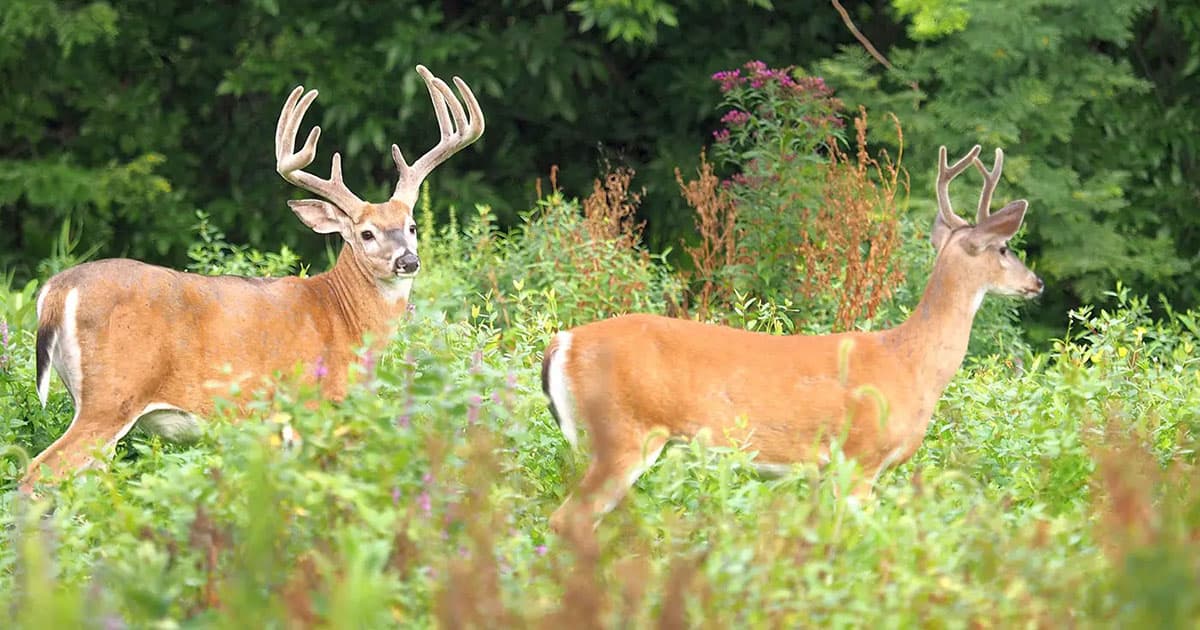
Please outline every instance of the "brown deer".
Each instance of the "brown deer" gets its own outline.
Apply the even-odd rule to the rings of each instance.
[[[989,211],[992,194],[1001,176],[1003,154],[998,148],[991,172],[978,160],[979,145],[952,166],[947,163],[945,146],[940,149],[936,191],[939,208],[931,236],[937,259],[922,298],[907,321],[890,330],[809,336],[777,336],[685,320],[642,314],[615,317],[558,333],[544,352],[542,378],[550,409],[566,439],[574,446],[578,424],[585,426],[591,438],[592,459],[581,483],[552,517],[551,526],[559,531],[577,518],[598,518],[614,507],[670,440],[696,438],[703,433],[725,445],[740,445],[757,452],[756,465],[769,472],[800,462],[828,463],[831,440],[840,440],[843,451],[857,461],[862,474],[854,493],[869,493],[874,478],[887,467],[907,460],[921,444],[937,401],[965,358],[974,316],[987,292],[1030,298],[1041,294],[1044,284],[1006,245],[1022,224],[1028,202],[1016,200],[993,214]],[[949,182],[973,163],[985,176],[974,226],[953,212],[948,191]]]
[[[294,144],[303,117],[319,93],[296,87],[286,100],[278,121],[275,139],[276,169],[287,182],[323,198],[287,202],[296,215],[316,233],[341,235],[345,243],[332,270],[312,277],[256,278],[194,275],[127,259],[109,259],[82,264],[51,277],[39,294],[36,358],[37,391],[44,406],[48,395],[51,365],[57,371],[74,401],[75,414],[66,432],[32,461],[21,487],[28,492],[45,467],[52,476],[90,464],[97,445],[109,449],[135,426],[178,442],[197,436],[200,417],[212,411],[214,397],[227,396],[244,403],[257,390],[268,388],[273,377],[308,364],[307,380],[320,382],[322,394],[336,400],[344,396],[355,348],[368,334],[376,345],[385,344],[405,311],[413,280],[419,269],[416,226],[412,214],[422,181],[438,165],[479,138],[484,130],[484,118],[474,94],[460,78],[453,77],[466,109],[447,84],[422,66],[416,66],[430,93],[441,134],[437,145],[410,166],[394,144],[391,151],[399,174],[394,194],[384,203],[367,203],[343,183],[340,153],[333,154],[329,180],[304,171],[314,160],[321,128],[313,127],[299,153]]]

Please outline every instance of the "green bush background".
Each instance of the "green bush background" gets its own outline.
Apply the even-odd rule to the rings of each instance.
[[[413,155],[434,142],[433,115],[413,66],[423,62],[439,75],[460,74],[477,90],[489,124],[484,138],[432,177],[439,224],[452,212],[470,214],[470,201],[490,204],[502,228],[518,225],[518,214],[535,202],[534,180],[560,164],[564,189],[581,193],[604,159],[633,166],[647,195],[641,210],[653,252],[692,237],[690,216],[671,177],[676,165],[689,172],[717,123],[720,94],[707,76],[757,58],[776,68],[793,64],[826,78],[851,108],[865,102],[878,116],[894,110],[906,127],[915,205],[929,207],[934,149],[941,143],[960,153],[976,143],[1005,148],[1010,156],[1000,198],[1027,197],[1040,220],[1031,223],[1026,250],[1049,283],[1046,298],[1024,315],[1039,344],[1063,332],[1066,310],[1084,304],[1113,305],[1107,292],[1118,278],[1143,295],[1165,295],[1176,308],[1193,307],[1200,298],[1200,193],[1196,149],[1200,131],[1200,9],[1192,4],[1144,0],[986,2],[963,0],[900,0],[847,3],[850,16],[895,68],[890,71],[867,57],[831,5],[763,0],[506,0],[502,2],[251,2],[199,5],[187,2],[14,0],[0,7],[0,73],[6,92],[0,104],[0,266],[21,281],[34,276],[66,220],[85,251],[184,265],[194,209],[202,209],[236,241],[271,252],[286,244],[309,260],[322,249],[296,222],[275,219],[292,191],[272,170],[272,131],[283,97],[297,83],[322,90],[308,122],[325,128],[316,168],[326,168],[333,150],[343,152],[348,183],[366,198],[382,199],[394,181],[387,145],[395,141]]]

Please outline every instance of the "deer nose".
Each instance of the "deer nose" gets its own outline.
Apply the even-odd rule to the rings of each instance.
[[[394,265],[394,269],[396,273],[402,273],[409,274],[414,273],[420,268],[420,262],[418,256],[411,251],[407,251],[396,259]]]

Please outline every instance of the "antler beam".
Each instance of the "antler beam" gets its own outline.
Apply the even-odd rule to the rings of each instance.
[[[947,148],[943,145],[939,149],[938,176],[936,186],[939,213],[946,224],[953,229],[957,229],[969,225],[967,221],[956,214],[952,208],[948,190],[950,182],[976,160],[981,149],[981,145],[976,145],[962,158],[952,165],[947,164]],[[990,202],[990,191],[988,195]]]
[[[976,224],[980,223],[990,216],[990,205],[993,192],[1001,177],[1004,156],[1002,149],[996,148],[992,170],[988,171],[981,160],[976,158],[972,161],[984,178],[984,185],[982,189],[977,210]]]
[[[411,208],[415,203],[422,182],[434,168],[459,151],[477,140],[484,132],[484,118],[480,107],[473,93],[466,83],[456,76],[452,79],[466,105],[465,109],[448,85],[422,65],[418,65],[416,69],[427,85],[439,124],[440,138],[438,144],[411,165],[406,162],[398,146],[392,144],[392,153],[399,175],[397,184],[392,199],[401,201]]]
[[[356,221],[366,203],[345,185],[342,176],[340,153],[334,153],[331,166],[331,175],[329,179],[322,179],[303,170],[313,162],[321,130],[319,126],[313,127],[300,151],[295,152],[295,140],[304,115],[318,95],[318,90],[311,90],[305,94],[303,86],[298,86],[291,92],[282,109],[277,126],[275,144],[277,171],[285,180],[300,188],[314,193],[333,203],[343,212]]]

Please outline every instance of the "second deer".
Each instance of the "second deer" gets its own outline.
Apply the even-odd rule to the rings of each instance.
[[[299,153],[294,146],[302,118],[318,94],[298,86],[285,101],[275,133],[276,170],[288,182],[323,198],[288,202],[295,214],[315,232],[339,234],[345,242],[332,270],[310,278],[256,278],[199,276],[125,259],[100,260],[79,265],[51,277],[38,295],[37,391],[44,405],[48,395],[52,368],[60,375],[74,401],[75,416],[64,434],[32,460],[21,487],[28,492],[45,467],[52,476],[91,464],[96,447],[108,448],[136,426],[174,441],[188,440],[198,433],[199,417],[213,409],[213,398],[239,391],[241,400],[299,364],[310,366],[306,378],[320,383],[325,397],[342,398],[355,349],[369,334],[377,344],[387,341],[405,310],[412,284],[419,267],[416,227],[412,213],[422,181],[435,167],[482,136],[485,121],[473,93],[459,77],[453,79],[466,105],[465,109],[449,86],[422,66],[416,66],[430,93],[441,134],[438,144],[410,166],[394,144],[391,151],[399,174],[394,194],[385,203],[365,203],[343,183],[339,153],[333,155],[329,180],[304,171],[314,159],[321,128],[313,127]]]
[[[998,149],[991,172],[978,158],[979,145],[951,166],[941,146],[936,190],[938,211],[930,238],[937,257],[922,298],[907,321],[892,330],[808,336],[776,336],[715,325],[644,314],[620,316],[558,333],[544,352],[542,380],[552,413],[569,443],[576,445],[578,426],[586,427],[591,438],[592,460],[580,484],[551,518],[551,526],[559,531],[577,519],[596,519],[612,509],[671,440],[694,438],[705,432],[722,444],[736,443],[758,453],[755,463],[768,471],[800,462],[828,463],[831,440],[841,440],[842,451],[856,460],[862,472],[854,493],[866,493],[881,470],[909,459],[922,442],[936,404],[965,357],[975,314],[987,292],[1031,298],[1041,294],[1044,284],[1006,245],[1022,225],[1028,202],[1017,199],[993,214],[989,209],[993,192],[1000,178],[1004,154]],[[953,212],[948,191],[950,181],[973,164],[985,177],[974,226]]]

